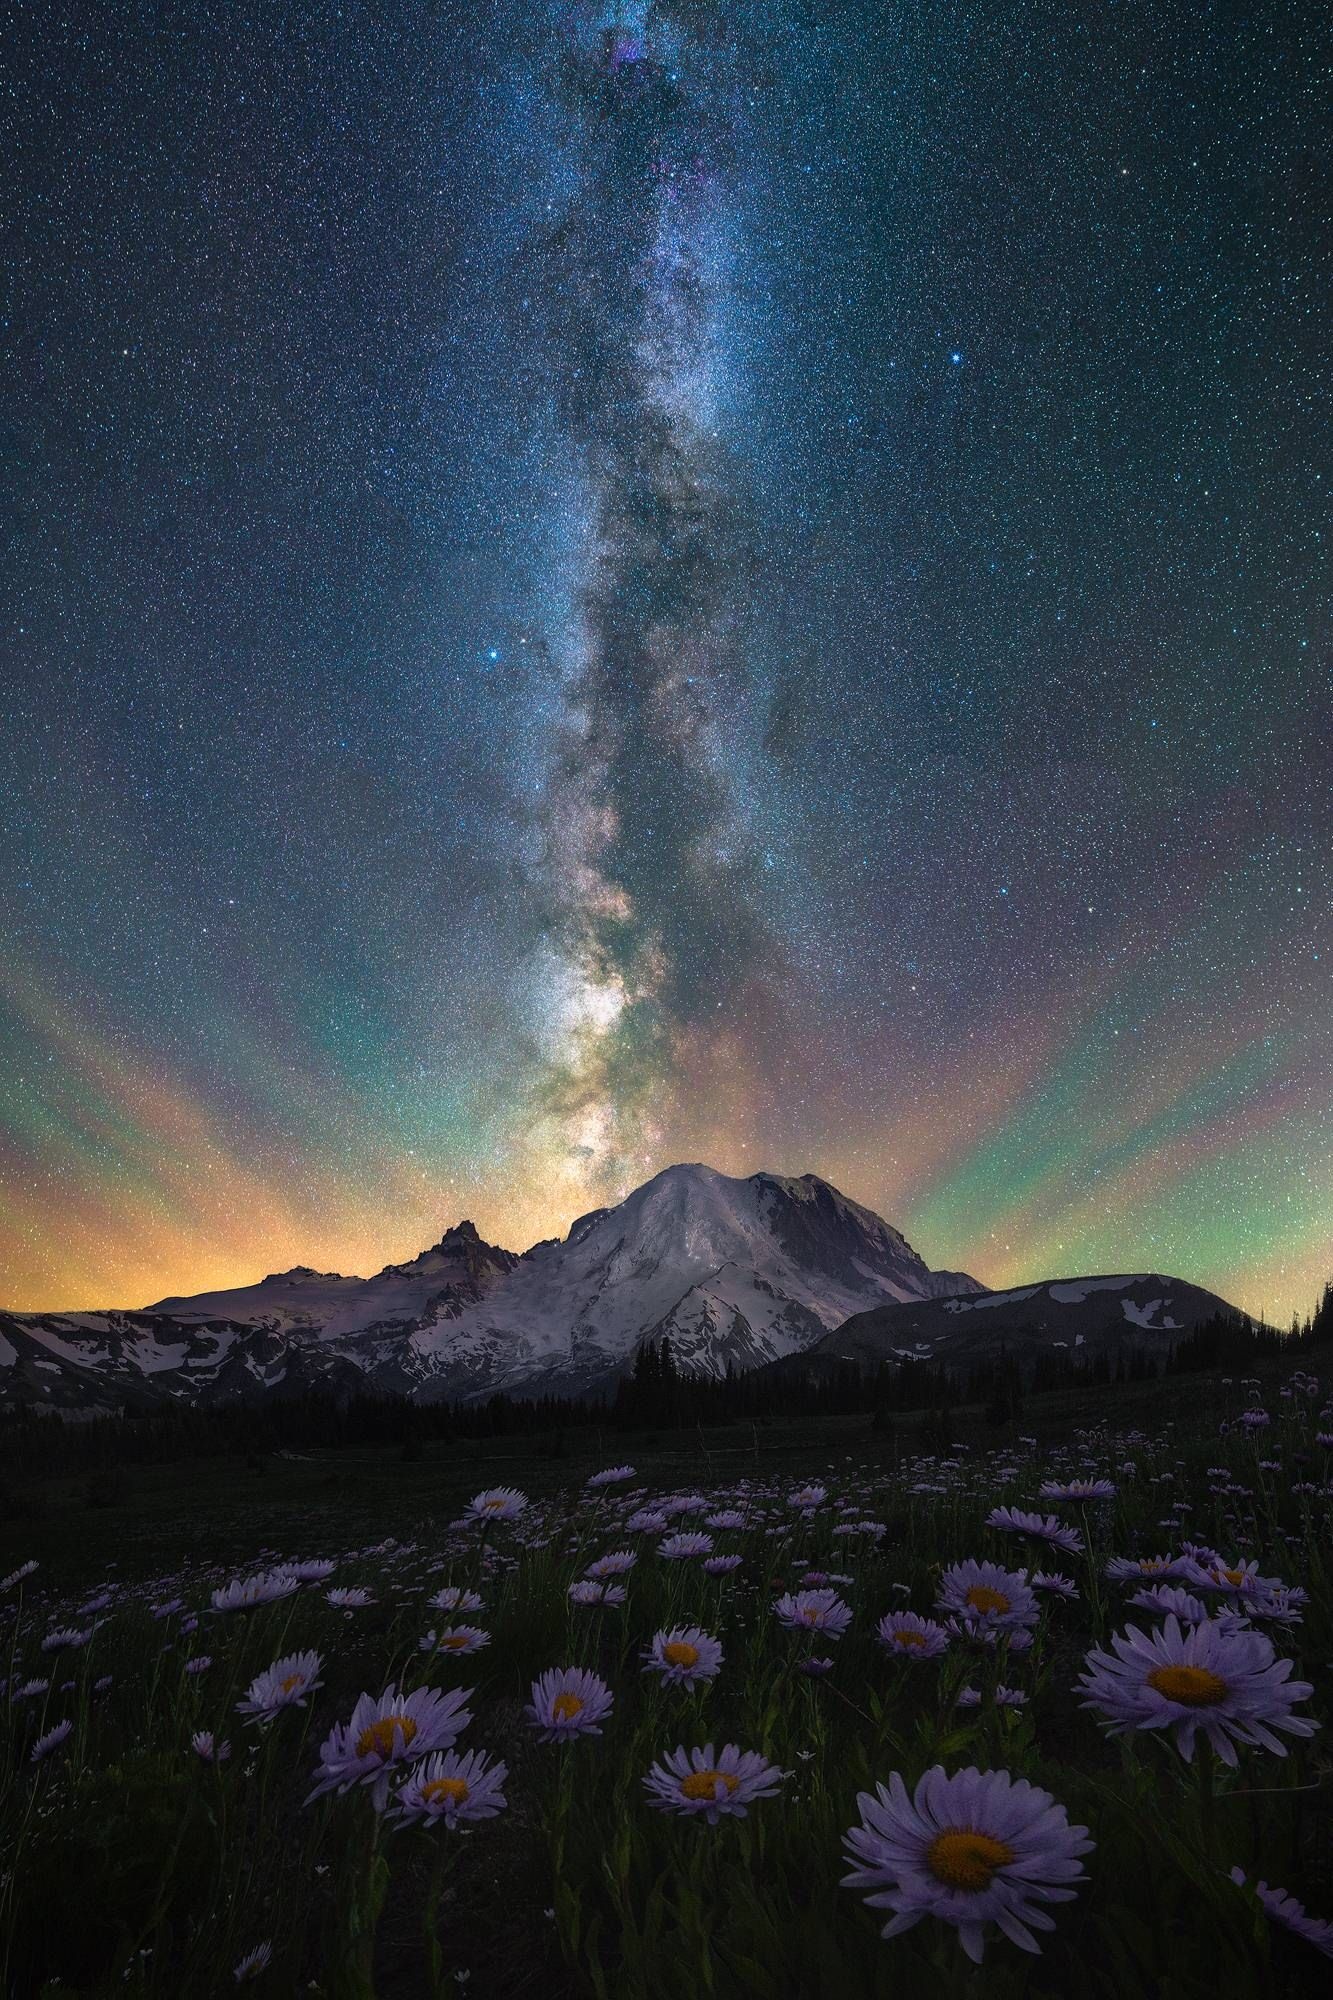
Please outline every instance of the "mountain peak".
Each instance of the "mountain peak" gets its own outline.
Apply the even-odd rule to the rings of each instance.
[[[482,1240],[474,1223],[468,1219],[464,1219],[446,1229],[435,1247],[441,1249],[463,1242],[479,1244]]]
[[[485,1242],[471,1220],[465,1219],[445,1230],[439,1241],[405,1262],[385,1266],[375,1281],[416,1275],[439,1274],[441,1267],[456,1266],[473,1276],[482,1266],[508,1269],[516,1259],[516,1254]]]

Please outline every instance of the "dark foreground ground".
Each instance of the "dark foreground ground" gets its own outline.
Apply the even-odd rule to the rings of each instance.
[[[1028,1398],[1018,1419],[996,1427],[975,1407],[952,1410],[944,1437],[924,1413],[896,1415],[887,1431],[875,1431],[868,1415],[827,1417],[805,1422],[774,1420],[689,1431],[586,1430],[413,1446],[310,1448],[251,1459],[246,1455],[25,1478],[21,1489],[9,1489],[0,1523],[0,1573],[30,1556],[41,1561],[53,1584],[90,1585],[108,1568],[127,1578],[157,1575],[186,1560],[239,1565],[270,1545],[288,1556],[319,1552],[328,1544],[393,1535],[405,1542],[449,1521],[478,1486],[515,1484],[534,1497],[578,1486],[589,1473],[621,1459],[634,1463],[644,1483],[662,1490],[713,1480],[812,1478],[844,1452],[889,1472],[901,1461],[952,1443],[990,1452],[1024,1435],[1059,1444],[1083,1427],[1155,1429],[1171,1422],[1208,1435],[1237,1407],[1235,1384],[1217,1375],[1196,1375],[1078,1392],[1061,1390]],[[1278,1362],[1263,1362],[1250,1374],[1276,1386],[1289,1371]]]

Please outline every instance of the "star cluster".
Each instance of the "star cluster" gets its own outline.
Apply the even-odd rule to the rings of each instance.
[[[796,0],[526,0],[245,10],[213,0],[121,0],[101,10],[18,9],[1,122],[16,171],[5,342],[4,675],[0,679],[0,1300],[22,1308],[142,1302],[300,1262],[364,1270],[413,1252],[463,1212],[512,1248],[557,1231],[675,1159],[824,1175],[901,1226],[930,1260],[999,1284],[1076,1270],[1171,1270],[1279,1318],[1312,1303],[1333,1239],[1333,737],[1330,733],[1319,17],[1194,5],[808,6]]]

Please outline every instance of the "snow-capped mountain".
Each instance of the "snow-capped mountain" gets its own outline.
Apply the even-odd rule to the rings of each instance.
[[[409,1337],[410,1364],[427,1395],[437,1375],[451,1385],[590,1387],[623,1369],[643,1341],[669,1336],[679,1365],[694,1372],[721,1374],[729,1361],[741,1369],[803,1349],[854,1312],[879,1303],[982,1291],[976,1281],[957,1273],[933,1273],[897,1231],[814,1175],[792,1180],[764,1173],[738,1180],[697,1164],[667,1168],[615,1207],[579,1218],[564,1240],[540,1243],[518,1261],[504,1282],[456,1325],[420,1326]]]
[[[0,1397],[55,1408],[140,1406],[167,1398],[217,1402],[332,1378],[431,1399],[540,1388],[577,1393],[614,1379],[645,1340],[669,1336],[681,1367],[711,1373],[752,1366],[803,1350],[852,1315],[891,1302],[979,1295],[985,1289],[964,1274],[932,1271],[896,1230],[816,1176],[730,1178],[698,1164],[662,1171],[618,1205],[583,1216],[563,1239],[541,1242],[521,1256],[483,1243],[470,1223],[459,1224],[422,1256],[364,1279],[297,1268],[240,1289],[164,1300],[140,1312],[0,1315]]]

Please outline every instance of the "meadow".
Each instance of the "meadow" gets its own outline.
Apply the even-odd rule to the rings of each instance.
[[[296,1454],[267,1468],[151,1466],[91,1493],[54,1481],[0,1526],[0,1990],[11,1996],[297,1994],[404,2000],[409,1996],[845,1996],[1326,1994],[1333,1950],[1328,1727],[1333,1618],[1329,1563],[1333,1409],[1314,1374],[1273,1366],[1255,1374],[1030,1407],[1016,1433],[961,1421],[951,1443],[904,1422],[883,1436],[851,1421],[730,1439],[581,1441],[578,1459],[507,1450]]]

